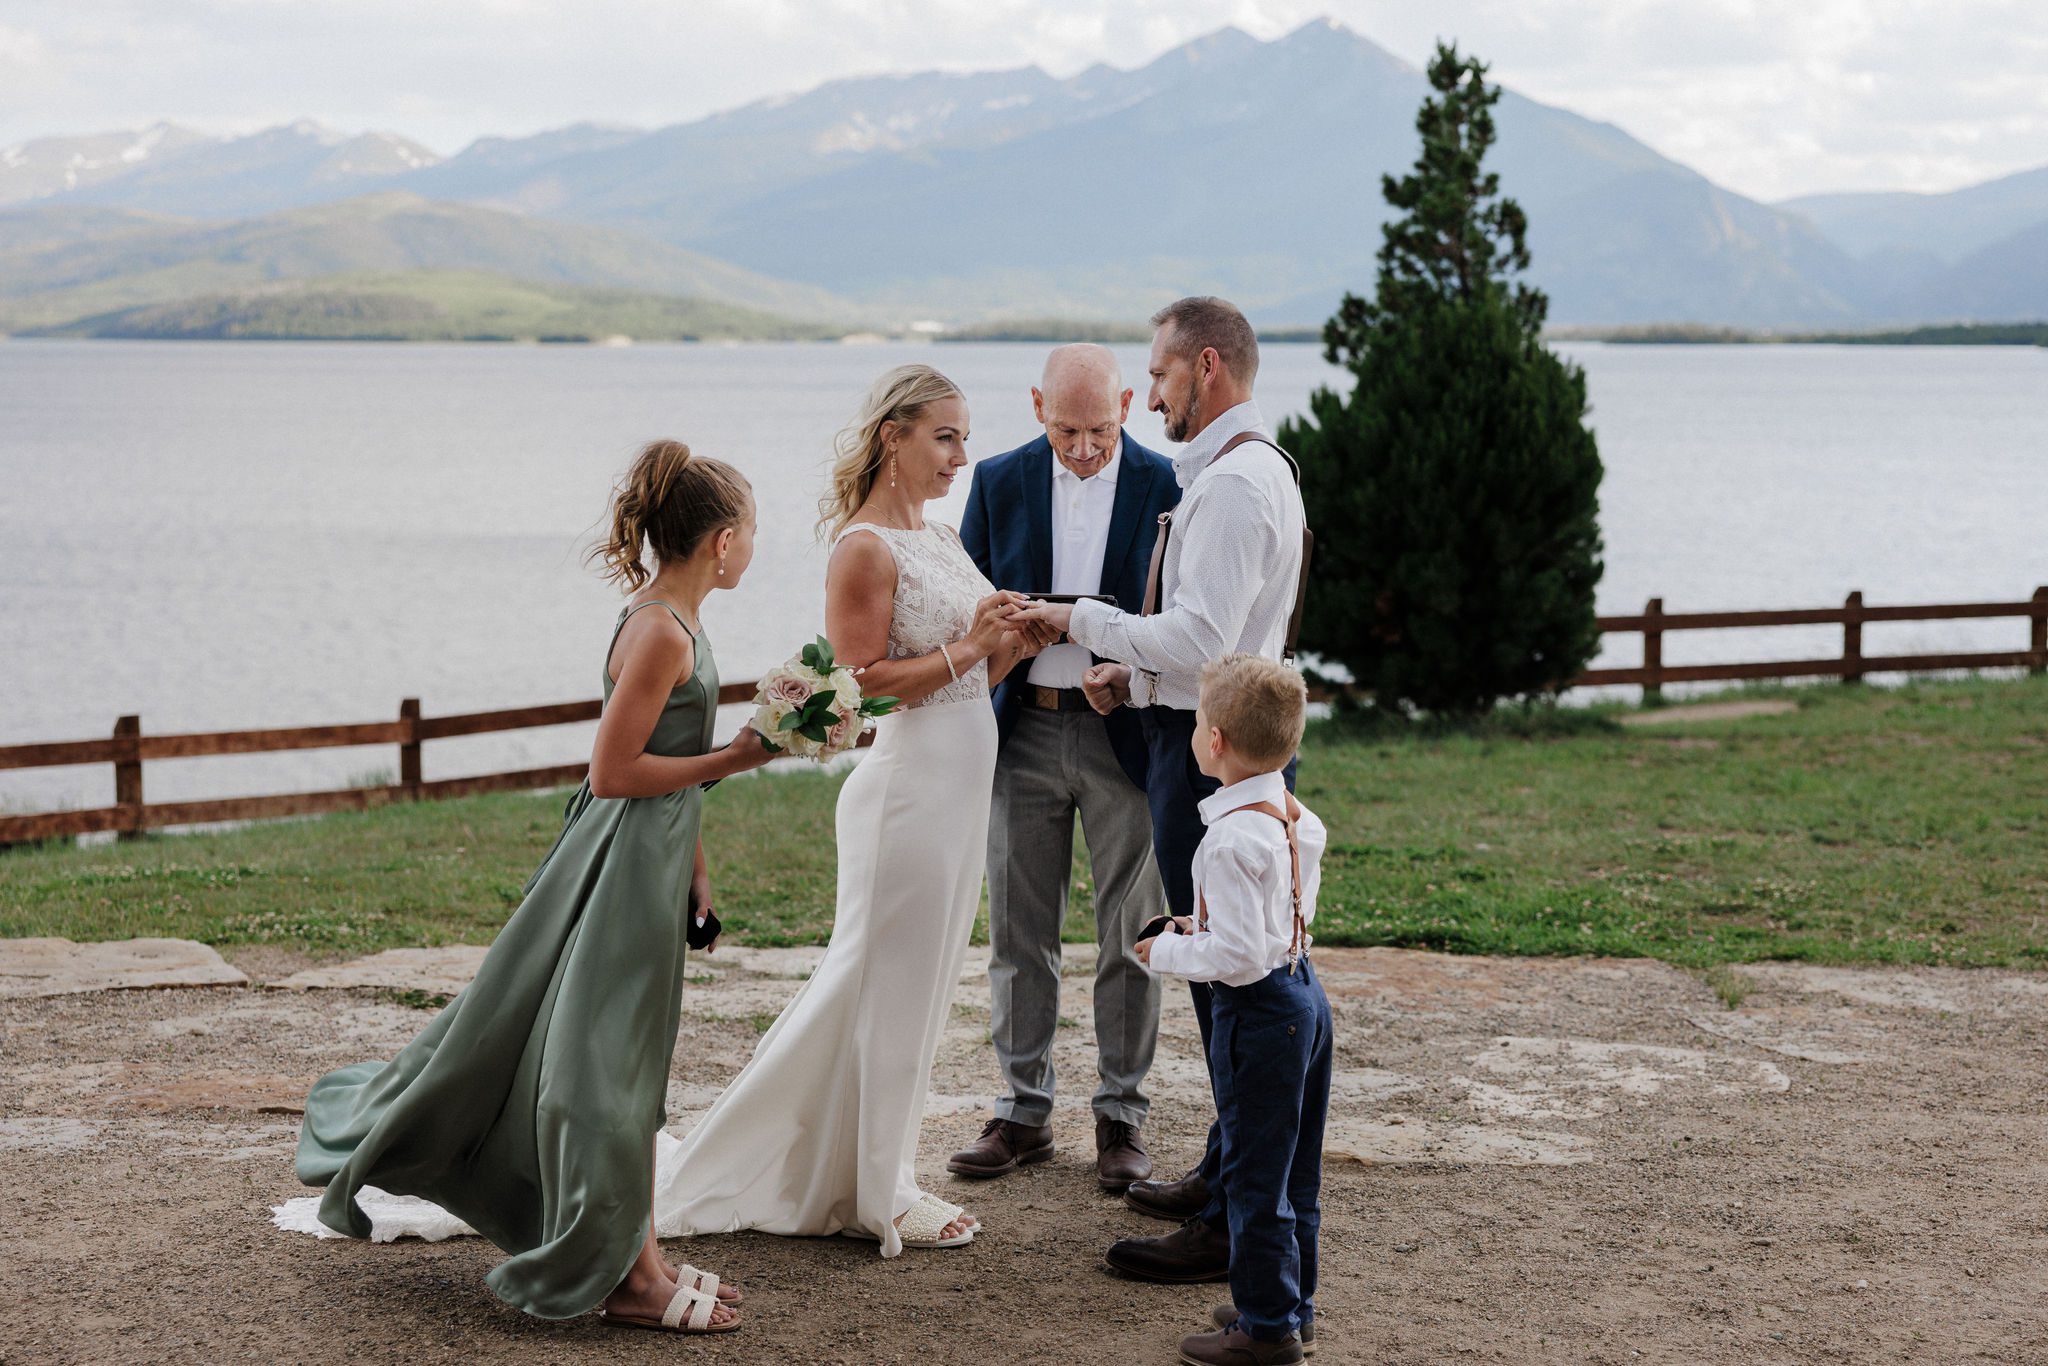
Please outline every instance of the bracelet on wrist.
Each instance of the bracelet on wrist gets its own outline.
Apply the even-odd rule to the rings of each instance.
[[[949,674],[954,682],[959,681],[959,674],[950,653],[950,643],[941,647],[940,652],[947,665]]]

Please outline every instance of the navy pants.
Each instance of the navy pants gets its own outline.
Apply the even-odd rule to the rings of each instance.
[[[1155,857],[1165,890],[1169,914],[1193,917],[1196,913],[1191,863],[1206,830],[1198,807],[1201,801],[1221,788],[1217,780],[1201,773],[1192,751],[1196,712],[1156,706],[1139,711],[1148,752],[1147,798],[1151,813]],[[1220,1126],[1212,1121],[1198,1174],[1211,1190],[1211,1202],[1199,1217],[1219,1228],[1226,1227],[1227,1217],[1221,1172],[1222,1148]],[[1212,1036],[1212,989],[1209,983],[1189,983],[1205,1054],[1209,1052]],[[1283,776],[1290,791],[1294,789],[1297,761],[1290,761]]]
[[[1242,1328],[1254,1339],[1276,1342],[1312,1323],[1317,1271],[1322,1146],[1332,1072],[1332,1020],[1329,1004],[1308,957],[1291,973],[1283,966],[1249,987],[1213,986],[1212,1034],[1209,1058],[1222,1135],[1221,1173],[1230,1239],[1230,1287]]]

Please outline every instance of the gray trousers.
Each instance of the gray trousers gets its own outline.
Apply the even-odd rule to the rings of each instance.
[[[1053,1105],[1054,1075],[1051,1053],[1059,1013],[1060,939],[1071,879],[1075,812],[1079,812],[1093,873],[1099,955],[1092,995],[1100,1081],[1092,1100],[1095,1115],[1142,1126],[1150,1105],[1141,1087],[1157,1047],[1159,984],[1132,951],[1138,929],[1164,910],[1164,894],[1152,853],[1151,820],[1144,792],[1129,781],[1110,746],[1102,720],[1093,713],[1058,713],[1024,707],[999,757],[995,775],[987,857],[991,945],[992,1037],[1009,1094],[996,1105],[997,1117],[1028,1125],[1048,1124]]]

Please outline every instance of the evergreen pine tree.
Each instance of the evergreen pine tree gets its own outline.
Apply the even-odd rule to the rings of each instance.
[[[1587,413],[1584,373],[1547,350],[1540,337],[1548,300],[1515,277],[1529,266],[1525,216],[1482,165],[1495,136],[1492,110],[1500,91],[1485,82],[1486,66],[1441,44],[1427,74],[1434,90],[1417,117],[1423,152],[1409,176],[1384,178],[1384,195],[1398,215],[1384,227],[1375,298],[1346,297],[1324,331],[1326,355],[1357,377],[1348,400],[1325,388],[1312,397],[1309,418],[1283,424],[1279,439],[1302,463],[1304,494],[1319,537],[1302,644],[1345,668],[1384,706],[1466,714],[1488,710],[1497,700],[1550,693],[1574,677],[1599,648],[1592,596],[1602,571],[1597,514],[1601,466]]]

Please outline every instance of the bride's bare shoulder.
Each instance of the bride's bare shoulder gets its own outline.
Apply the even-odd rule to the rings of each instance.
[[[893,551],[875,523],[855,522],[841,530],[832,549],[828,565],[828,586],[860,590],[892,587],[897,573]],[[871,532],[875,534],[852,534],[857,532]]]

